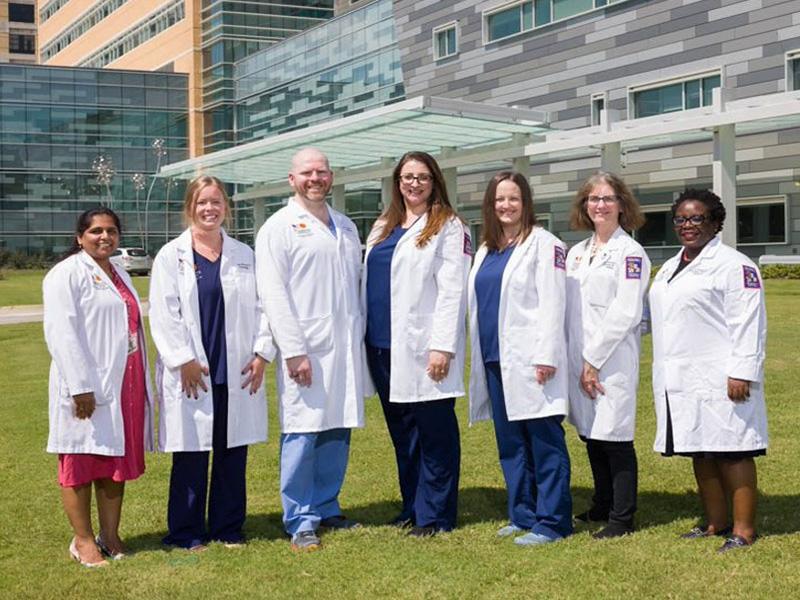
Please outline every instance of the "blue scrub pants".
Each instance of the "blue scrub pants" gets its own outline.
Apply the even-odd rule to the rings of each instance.
[[[387,426],[394,446],[398,468],[398,474],[403,506],[397,520],[409,520],[420,527],[433,527],[437,530],[448,531],[456,527],[458,490],[460,467],[460,436],[455,410],[455,398],[411,403],[393,403],[389,401],[390,367],[390,350],[367,346],[368,366],[382,405]]]
[[[281,435],[280,460],[280,485],[285,529],[290,536],[303,531],[315,531],[321,520],[341,515],[338,498],[345,476],[349,453],[351,429],[339,428],[315,433],[290,433]]]
[[[208,484],[209,451],[173,453],[168,509],[168,525],[169,533],[162,541],[167,544],[188,548],[214,540],[230,543],[244,542],[242,529],[246,514],[246,485],[245,478],[248,446],[227,448],[228,397],[227,384],[212,384],[212,391],[214,412],[212,445],[213,451],[210,490]],[[208,495],[208,533],[205,528],[206,496]]]
[[[508,421],[499,361],[484,363],[493,412],[493,418],[500,461],[508,492],[508,507],[510,523],[552,539],[564,538],[572,533],[572,499],[570,491],[570,463],[561,416],[556,416],[516,421]]]

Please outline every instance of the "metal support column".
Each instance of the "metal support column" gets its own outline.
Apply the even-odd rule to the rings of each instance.
[[[391,175],[381,178],[381,190],[382,210],[387,209],[391,203],[392,197],[393,182]],[[393,158],[389,157],[381,157],[380,164],[382,169],[392,169],[395,162]]]
[[[604,171],[616,174],[621,174],[621,168],[622,164],[621,159],[621,146],[620,142],[612,142],[601,146],[601,169]]]
[[[342,185],[333,185],[331,190],[332,192],[332,207],[336,210],[342,213],[346,213],[345,187],[342,183]]]
[[[457,168],[454,167],[446,168],[441,170],[444,178],[448,196],[451,205],[458,211],[458,197],[457,174]],[[451,147],[442,147],[441,149],[440,158],[445,159],[451,157],[455,149]]]
[[[713,191],[721,198],[727,214],[724,228],[721,234],[723,243],[736,248],[737,232],[736,199],[737,195],[736,186],[736,164],[735,157],[736,143],[735,128],[733,124],[716,127],[713,137]]]

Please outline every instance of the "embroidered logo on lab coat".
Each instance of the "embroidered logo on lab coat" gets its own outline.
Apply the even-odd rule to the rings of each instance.
[[[300,237],[305,237],[313,235],[313,230],[306,223],[302,222],[295,224],[296,223],[291,224],[293,231]]]
[[[100,276],[95,274],[96,275],[92,275],[92,284],[95,289],[105,289],[109,286],[104,282]]]
[[[626,265],[626,274],[625,272],[626,279],[631,279],[640,280],[642,276],[642,258],[635,256],[628,256],[625,261]]]
[[[472,256],[473,251],[472,250],[472,245],[471,238],[470,234],[466,231],[464,231],[463,250],[464,255]]]
[[[565,249],[559,246],[554,246],[554,267],[562,270],[566,270],[566,253]]]
[[[761,287],[760,280],[756,268],[747,265],[743,265],[743,280],[745,288],[756,289],[760,289]]]

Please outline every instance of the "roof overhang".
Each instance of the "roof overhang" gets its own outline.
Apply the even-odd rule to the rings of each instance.
[[[312,146],[325,153],[335,174],[335,183],[342,184],[379,179],[389,175],[397,159],[409,150],[425,151],[435,155],[442,168],[482,163],[522,156],[526,144],[549,131],[545,124],[546,115],[540,111],[496,106],[466,101],[420,96],[348,117],[274,136],[162,167],[158,176],[186,179],[202,174],[215,175],[225,182],[257,186],[258,196],[282,193],[288,189],[287,176],[292,156],[301,148]]]
[[[528,144],[523,152],[534,163],[542,163],[560,160],[571,160],[597,153],[606,145],[619,143],[622,150],[627,152],[659,147],[709,141],[720,127],[731,125],[735,127],[736,135],[746,135],[800,127],[800,91],[771,94],[734,101],[725,101],[725,96],[730,90],[714,89],[714,101],[711,106],[650,117],[615,121],[609,120],[598,126],[569,130],[552,131],[541,140]]]

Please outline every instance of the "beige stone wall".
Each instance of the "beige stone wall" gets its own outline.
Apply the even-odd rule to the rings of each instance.
[[[189,74],[189,152],[192,157],[202,154],[203,143],[202,94],[202,57],[200,49],[201,37],[200,13],[202,0],[186,0],[186,18],[109,64],[107,68],[153,71],[170,67],[171,71]],[[118,37],[133,25],[169,1],[132,0],[104,19],[100,25],[96,26],[48,61],[49,65],[75,66],[98,49]],[[86,0],[71,0],[40,28],[40,42],[43,46],[62,32],[83,14],[87,5]]]

